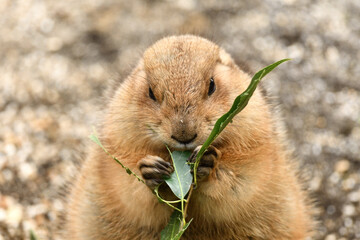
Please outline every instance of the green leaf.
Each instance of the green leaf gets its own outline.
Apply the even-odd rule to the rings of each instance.
[[[174,210],[172,214],[169,221],[168,225],[161,231],[161,240],[172,240],[176,235],[179,231],[181,224],[182,217],[182,213],[178,211]]]
[[[190,167],[187,163],[187,159],[190,157],[191,153],[190,151],[186,151],[182,152],[178,151],[175,151],[171,153],[170,154],[173,161],[174,172],[169,176],[171,177],[164,180],[176,196],[180,199],[184,199],[189,190],[192,183],[193,178],[191,173],[190,171]]]
[[[182,220],[182,213],[178,211],[175,210],[172,214],[169,221],[168,225],[161,231],[161,240],[179,240],[182,235],[189,225],[191,223],[192,219],[187,223],[185,225],[182,229],[180,229]]]
[[[30,231],[30,240],[38,240],[37,236],[35,234],[31,229]]]
[[[95,129],[94,131],[89,137],[90,139],[98,145],[106,152],[107,152],[101,143],[97,136],[95,132]]]
[[[213,129],[209,136],[202,146],[197,155],[194,167],[194,181],[196,185],[196,172],[201,158],[207,149],[215,139],[222,131],[232,120],[237,114],[245,108],[254,92],[260,80],[264,77],[275,68],[282,63],[291,59],[284,59],[279,61],[264,68],[256,73],[253,77],[247,89],[235,99],[232,106],[229,111],[219,118],[215,124]]]
[[[180,239],[182,235],[188,227],[192,221],[194,219],[192,219],[187,223],[185,225],[177,234],[173,239],[174,240],[178,240]]]

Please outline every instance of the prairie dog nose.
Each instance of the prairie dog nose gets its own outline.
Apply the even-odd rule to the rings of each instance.
[[[197,135],[195,127],[193,123],[185,119],[182,118],[177,121],[174,122],[172,126],[172,133],[171,138],[182,144],[186,144],[190,143],[196,139]]]

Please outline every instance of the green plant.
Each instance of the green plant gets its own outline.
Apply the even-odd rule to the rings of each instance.
[[[207,139],[202,146],[197,155],[194,164],[187,164],[187,160],[192,153],[188,151],[181,152],[179,151],[170,152],[168,148],[172,161],[173,161],[174,171],[170,176],[170,178],[165,179],[165,182],[179,199],[174,201],[168,201],[160,197],[158,190],[159,186],[155,188],[154,192],[159,200],[172,207],[174,211],[170,218],[169,223],[161,233],[161,240],[178,240],[190,224],[192,219],[186,222],[186,214],[192,191],[194,190],[197,184],[196,172],[201,158],[211,144],[227,125],[231,122],[234,117],[246,107],[257,86],[261,79],[283,62],[290,60],[288,59],[283,59],[264,68],[256,73],[253,77],[248,88],[235,99],[230,110],[217,120],[212,131]],[[129,175],[133,175],[144,183],[144,181],[108,152],[101,144],[95,133],[94,133],[89,137],[103,149],[103,150],[123,167]],[[190,171],[192,167],[194,173],[193,177]],[[180,208],[176,206],[174,205],[180,205]]]
[[[30,231],[30,240],[38,240],[37,236],[35,234],[31,229]]]

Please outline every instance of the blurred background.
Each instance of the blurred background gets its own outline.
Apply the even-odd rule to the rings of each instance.
[[[40,239],[53,239],[53,228],[58,219],[57,213],[63,211],[64,182],[76,173],[76,162],[84,158],[89,141],[88,137],[100,111],[105,108],[103,98],[110,79],[123,79],[135,64],[144,49],[160,38],[171,34],[192,33],[209,38],[225,48],[243,68],[251,73],[280,59],[289,57],[293,60],[282,65],[269,75],[263,82],[268,93],[281,108],[289,139],[289,144],[301,165],[301,170],[309,180],[306,184],[319,207],[319,225],[315,239],[360,239],[360,15],[360,0],[333,1],[327,0],[254,0],[250,1],[182,0],[138,0],[134,1],[118,0],[92,0],[62,1],[40,0],[0,0],[0,205],[0,239],[27,239],[32,228]]]

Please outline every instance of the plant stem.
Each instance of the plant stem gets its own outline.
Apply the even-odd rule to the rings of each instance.
[[[187,215],[187,211],[189,203],[194,187],[194,185],[191,185],[188,196],[186,200],[187,200],[186,203],[185,208],[183,214],[183,218],[186,219]]]
[[[184,203],[185,199],[182,199],[181,202],[181,209],[182,215],[183,217],[182,222],[180,226],[180,229],[184,228],[183,227],[186,223],[184,209]]]
[[[187,199],[184,199],[185,203],[185,208],[182,213],[183,219],[180,226],[180,231],[184,227],[186,223],[187,211],[189,203],[194,187],[194,185],[191,185]]]
[[[162,198],[159,194],[158,189],[162,183],[161,184],[157,186],[154,190],[155,193],[157,197],[160,201],[165,203],[172,208],[182,213],[183,213],[183,209],[180,210],[180,209],[176,207],[169,203],[174,202],[175,202],[175,203],[179,201],[169,201],[168,201]],[[183,202],[181,199],[180,201]]]

